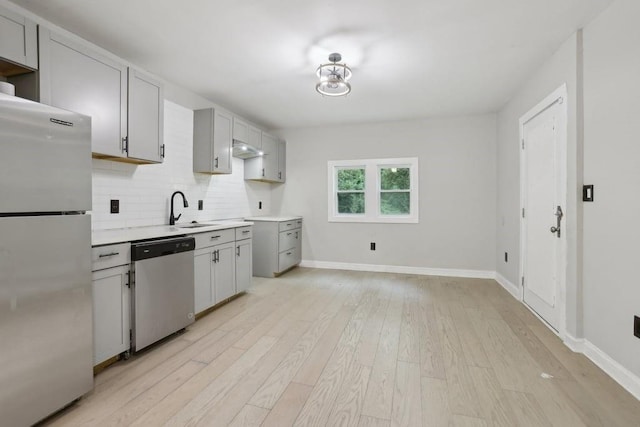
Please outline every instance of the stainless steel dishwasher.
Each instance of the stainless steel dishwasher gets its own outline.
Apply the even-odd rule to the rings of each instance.
[[[138,351],[184,328],[194,322],[194,259],[195,239],[191,237],[180,237],[133,243],[131,253],[133,268],[132,317],[133,321],[131,346],[133,352]]]

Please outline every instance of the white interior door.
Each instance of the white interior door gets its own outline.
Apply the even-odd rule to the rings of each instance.
[[[522,244],[523,301],[558,332],[561,319],[561,287],[565,272],[564,263],[564,225],[563,210],[565,206],[564,186],[565,176],[564,153],[566,141],[563,99],[557,98],[549,104],[543,105],[522,123],[523,153],[523,187]]]

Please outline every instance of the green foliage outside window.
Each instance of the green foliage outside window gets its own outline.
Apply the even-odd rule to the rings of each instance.
[[[364,192],[365,186],[365,169],[339,169],[337,172],[337,191],[338,213],[343,214],[365,214],[365,196]]]
[[[410,168],[380,168],[380,213],[384,215],[410,215]]]

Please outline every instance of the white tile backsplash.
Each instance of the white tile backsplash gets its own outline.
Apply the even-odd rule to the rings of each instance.
[[[93,159],[93,196],[92,229],[97,230],[141,226],[167,224],[169,219],[171,194],[177,190],[183,191],[189,203],[189,208],[183,208],[180,196],[176,196],[175,215],[183,213],[178,222],[189,222],[193,220],[218,220],[270,214],[271,200],[271,184],[244,180],[244,160],[233,158],[233,173],[229,175],[210,175],[194,173],[192,165],[193,146],[193,111],[165,100],[164,137],[166,157],[162,164],[152,165],[140,165]],[[110,199],[120,199],[120,214],[110,214]],[[204,200],[204,210],[198,211],[198,200]],[[262,201],[262,209],[258,210],[258,201]]]

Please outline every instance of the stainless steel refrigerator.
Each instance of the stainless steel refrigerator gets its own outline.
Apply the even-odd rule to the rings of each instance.
[[[91,121],[88,117],[0,93],[0,425],[27,427],[70,403],[93,388],[93,352],[91,274],[91,217],[85,213],[91,209]]]

